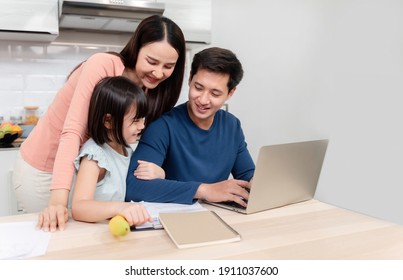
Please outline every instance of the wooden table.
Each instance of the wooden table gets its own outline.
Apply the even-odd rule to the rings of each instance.
[[[70,219],[65,230],[53,233],[46,254],[36,259],[61,259],[65,260],[82,259],[127,259],[160,260],[234,259],[289,260],[301,259],[314,260],[348,260],[359,259],[364,260],[403,259],[403,226],[398,225],[323,203],[316,200],[312,200],[250,215],[240,214],[203,204],[207,208],[215,211],[228,223],[242,235],[242,241],[233,243],[186,249],[177,249],[164,230],[139,231],[130,233],[122,238],[116,238],[111,235],[108,229],[107,222],[93,224],[78,222]],[[36,214],[27,214],[4,217],[0,217],[0,222],[10,222],[36,220]]]

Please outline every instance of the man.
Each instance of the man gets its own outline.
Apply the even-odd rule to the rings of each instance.
[[[185,103],[178,106],[149,125],[143,134],[135,151],[132,156],[127,177],[126,201],[170,202],[175,203],[190,204],[199,199],[215,202],[226,201],[234,201],[241,205],[246,206],[245,202],[248,198],[248,190],[254,172],[255,166],[247,148],[240,122],[235,116],[221,109],[224,103],[232,97],[243,76],[242,66],[236,56],[229,50],[215,47],[203,50],[195,55],[191,67],[189,82],[189,100]],[[139,160],[150,162],[161,166],[165,172],[165,179],[156,179],[148,180],[139,164]],[[228,179],[231,173],[233,179]]]

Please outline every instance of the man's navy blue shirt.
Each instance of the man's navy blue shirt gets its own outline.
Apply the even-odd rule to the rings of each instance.
[[[188,114],[186,102],[174,108],[149,125],[142,135],[138,145],[131,158],[127,179],[126,201],[166,202],[188,204],[195,202],[194,196],[200,184],[205,183],[214,183],[227,180],[231,174],[234,179],[250,181],[254,174],[255,166],[246,144],[240,121],[232,114],[220,109],[215,115],[212,126],[207,130],[200,129],[193,123]],[[133,174],[138,165],[138,160],[142,160],[152,162],[162,167],[165,171],[166,179],[139,180]]]

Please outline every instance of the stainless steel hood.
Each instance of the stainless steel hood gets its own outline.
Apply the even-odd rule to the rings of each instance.
[[[153,1],[121,0],[59,0],[59,29],[89,30],[96,32],[132,33],[136,29],[139,22],[145,18],[157,14],[162,15],[165,9],[165,4]]]

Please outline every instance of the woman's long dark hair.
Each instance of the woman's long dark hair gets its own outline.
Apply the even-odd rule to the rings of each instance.
[[[119,56],[122,60],[125,67],[131,69],[135,69],[139,52],[143,46],[156,42],[162,41],[166,38],[167,42],[178,52],[178,58],[174,70],[170,77],[161,83],[155,89],[148,89],[147,94],[148,108],[148,112],[146,120],[147,125],[157,118],[174,107],[178,100],[180,95],[184,76],[186,52],[186,45],[184,36],[182,31],[178,25],[170,19],[163,16],[153,15],[141,21],[134,33],[126,45],[120,53],[112,52],[107,53]],[[67,78],[78,68],[84,63],[82,62],[74,68]]]
[[[151,43],[162,41],[166,38],[167,42],[178,52],[178,58],[174,70],[171,76],[153,89],[148,89],[147,93],[148,107],[147,123],[151,122],[175,106],[179,98],[182,86],[184,74],[186,51],[186,46],[184,36],[178,25],[170,19],[163,16],[155,15],[143,20],[138,26],[135,32],[129,41],[120,53],[126,68],[134,69],[136,65],[139,52],[142,47]]]

